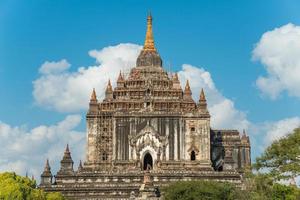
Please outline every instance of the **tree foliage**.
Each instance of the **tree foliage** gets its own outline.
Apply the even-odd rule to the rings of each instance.
[[[65,198],[59,193],[46,193],[42,190],[36,188],[36,181],[28,178],[17,175],[14,173],[4,172],[6,173],[0,173],[0,199],[3,200],[57,200],[65,200]]]
[[[47,193],[46,195],[46,199],[49,200],[64,200],[65,199],[62,195],[61,193],[57,192],[53,192],[51,193]]]
[[[245,181],[244,183],[246,188],[245,189],[243,195],[243,199],[256,200],[300,200],[300,189],[299,189],[295,186],[284,185],[274,181],[274,179],[268,174],[262,174],[260,173],[254,174],[250,172],[246,175]]]
[[[212,181],[180,181],[182,182],[178,182],[174,183],[163,189],[163,195],[165,199],[166,200],[199,200],[197,199],[206,200],[214,200],[212,199],[221,200],[228,200],[239,199],[239,190],[233,185],[229,183],[225,183]]]
[[[258,170],[264,169],[270,176],[276,180],[285,179],[298,176],[300,175],[300,127],[288,135],[272,143],[265,151],[261,156],[256,159],[256,163],[254,164],[254,168]]]
[[[163,189],[163,195],[165,200],[300,200],[300,189],[294,186],[290,186],[284,185],[274,182],[272,178],[267,175],[263,174],[256,174],[248,173],[245,179],[243,188],[237,187],[236,185],[224,182],[206,181],[183,181],[174,183],[168,186]]]

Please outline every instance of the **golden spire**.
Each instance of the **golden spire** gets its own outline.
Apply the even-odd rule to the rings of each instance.
[[[147,18],[147,29],[145,41],[144,46],[144,50],[147,51],[156,51],[154,43],[154,40],[152,30],[152,17],[150,13]]]

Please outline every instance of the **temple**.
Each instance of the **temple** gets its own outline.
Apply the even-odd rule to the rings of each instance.
[[[47,191],[60,191],[70,199],[159,199],[161,187],[174,181],[185,180],[209,179],[220,181],[228,181],[238,184],[242,183],[244,168],[251,165],[250,154],[250,140],[244,131],[241,135],[237,130],[215,130],[210,124],[210,115],[204,90],[200,91],[199,99],[195,101],[192,97],[192,93],[188,80],[182,90],[177,73],[170,75],[164,70],[162,60],[155,46],[152,28],[152,18],[150,14],[147,18],[147,28],[144,46],[136,61],[136,66],[131,69],[130,73],[126,75],[120,72],[117,78],[117,84],[114,89],[109,79],[108,80],[104,98],[100,102],[93,88],[86,117],[87,125],[87,140],[86,157],[84,162],[80,162],[77,170],[74,169],[69,146],[65,149],[60,169],[54,177],[52,174],[48,159],[45,169],[41,176],[41,182],[40,187]]]

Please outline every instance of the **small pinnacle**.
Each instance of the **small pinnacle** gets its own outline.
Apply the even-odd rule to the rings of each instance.
[[[178,74],[176,72],[174,75],[174,81],[179,81]]]
[[[243,131],[243,135],[246,136],[246,132],[244,128]]]
[[[202,87],[200,95],[200,101],[206,101],[205,92],[204,94],[204,90]]]
[[[188,79],[186,82],[186,87],[190,88],[189,81]]]
[[[122,82],[124,80],[122,74],[120,69],[120,71],[119,76],[117,80],[118,82]]]
[[[67,144],[65,152],[69,152],[69,145]]]
[[[49,162],[49,158],[48,160],[47,158],[45,166],[44,171],[50,171],[51,170]]]
[[[78,171],[82,170],[83,166],[82,168],[82,161],[80,160],[78,168]]]
[[[93,88],[92,95],[91,96],[91,100],[96,101],[97,100],[96,91],[95,93],[95,88]]]
[[[112,90],[112,87],[110,79],[109,78],[107,86],[107,90]]]
[[[187,95],[187,93],[191,94],[191,88],[190,90],[189,80],[186,81],[185,89],[184,93],[186,93]]]

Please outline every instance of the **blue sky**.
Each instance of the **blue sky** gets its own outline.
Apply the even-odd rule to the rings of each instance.
[[[268,132],[281,120],[300,117],[300,99],[299,95],[292,94],[289,88],[283,89],[276,98],[269,98],[256,82],[259,76],[267,76],[267,72],[260,59],[252,60],[253,51],[264,33],[291,23],[297,28],[300,23],[300,2],[296,0],[208,1],[92,1],[32,1],[0,0],[0,121],[12,127],[17,127],[28,132],[32,129],[41,125],[50,126],[63,120],[70,114],[82,115],[82,119],[79,125],[75,127],[76,131],[85,132],[85,109],[63,112],[38,104],[33,94],[34,86],[33,81],[37,80],[42,76],[39,72],[41,65],[47,61],[55,63],[65,58],[71,65],[68,73],[76,72],[79,67],[95,65],[96,61],[87,53],[91,50],[117,45],[121,43],[130,43],[142,45],[145,33],[145,20],[147,13],[151,11],[154,21],[154,34],[156,46],[164,61],[164,65],[175,71],[180,71],[182,64],[188,64],[202,68],[209,72],[219,93],[234,102],[235,109],[244,113],[251,124],[249,130],[255,130],[259,132]],[[265,133],[253,133],[253,137],[264,137]],[[253,146],[254,156],[261,152]],[[260,144],[259,140],[255,145]]]

